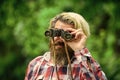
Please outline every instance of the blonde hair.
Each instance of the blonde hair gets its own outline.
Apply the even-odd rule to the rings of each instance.
[[[52,19],[50,22],[50,27],[48,28],[54,28],[55,27],[55,23],[59,20],[65,23],[69,24],[74,25],[75,30],[76,29],[80,29],[80,27],[88,38],[90,36],[90,32],[89,25],[85,19],[79,14],[72,12],[65,12],[60,14],[59,14],[53,18]]]

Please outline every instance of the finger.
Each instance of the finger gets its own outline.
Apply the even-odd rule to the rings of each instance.
[[[81,32],[77,32],[75,35],[75,39],[79,39],[82,35],[82,33]]]
[[[74,32],[71,32],[71,34],[76,34],[78,32],[83,32],[82,29],[77,29],[79,30],[75,30]]]
[[[66,28],[65,32],[66,31],[73,32],[77,29],[70,28]]]
[[[79,39],[83,37],[84,36],[85,36],[84,32],[82,31],[80,31],[75,34],[75,39]]]

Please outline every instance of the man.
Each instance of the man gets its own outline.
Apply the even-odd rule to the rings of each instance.
[[[50,25],[50,29],[64,30],[65,31],[69,33],[71,33],[69,34],[75,37],[71,38],[73,39],[67,40],[61,35],[57,36],[52,36],[50,42],[50,51],[45,53],[43,56],[39,56],[31,61],[28,66],[27,72],[25,78],[25,80],[107,80],[107,79],[104,73],[101,69],[99,64],[94,60],[89,51],[86,47],[86,41],[90,34],[89,26],[85,19],[80,15],[76,13],[70,12],[65,12],[56,16],[51,20]]]

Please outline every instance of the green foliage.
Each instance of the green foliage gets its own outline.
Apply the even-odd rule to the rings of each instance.
[[[56,0],[4,0],[0,1],[0,53],[0,76],[1,80],[23,80],[25,75],[25,71],[27,67],[28,62],[38,55],[42,55],[45,51],[49,50],[49,40],[44,35],[44,31],[49,27],[49,23],[50,19],[59,13],[65,11],[73,11],[79,13],[85,17],[85,18],[88,22],[90,26],[91,31],[91,35],[88,41],[87,47],[88,47],[91,53],[96,60],[100,63],[102,68],[106,74],[109,80],[119,80],[120,78],[120,57],[120,27],[120,17],[119,13],[120,11],[120,5],[119,1],[115,0],[105,0],[107,1],[100,0],[96,2],[95,0],[68,0],[70,1],[64,0],[60,0],[59,2]]]

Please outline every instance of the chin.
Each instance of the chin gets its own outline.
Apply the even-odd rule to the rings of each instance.
[[[59,47],[58,49],[58,47],[55,49],[56,53],[57,54],[61,54],[65,52],[65,49],[63,47]]]

